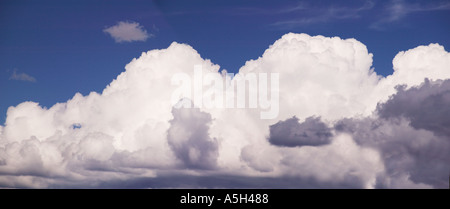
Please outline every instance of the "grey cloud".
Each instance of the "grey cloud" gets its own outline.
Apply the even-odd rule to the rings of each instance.
[[[405,90],[404,85],[397,88],[398,92],[395,96],[389,99],[386,103],[378,105],[377,109],[378,113],[381,117],[386,119],[396,117],[405,117],[410,121],[412,128],[429,130],[438,135],[450,137],[450,80],[432,82],[428,80],[426,80],[420,87],[416,87]]]
[[[108,188],[113,189],[117,188],[126,189],[153,188],[219,188],[242,189],[263,189],[267,188],[276,189],[294,189],[298,188],[309,189],[354,189],[362,187],[362,183],[356,179],[349,178],[345,181],[339,182],[325,182],[317,181],[315,178],[282,176],[278,177],[254,177],[234,175],[193,176],[193,175],[167,174],[156,177],[141,177],[130,179],[119,179],[107,181],[100,181],[94,184],[77,185],[65,184],[53,184],[48,187],[57,189],[66,188]]]
[[[170,122],[171,125],[168,131],[167,138],[169,145],[179,160],[181,160],[188,168],[207,169],[211,169],[215,168],[218,155],[218,144],[216,140],[211,138],[208,133],[209,128],[209,124],[211,121],[211,114],[202,112],[197,108],[173,108],[172,113],[174,117]]]
[[[295,117],[282,121],[270,126],[270,133],[269,142],[274,145],[281,146],[293,147],[298,146],[316,146],[328,144],[330,143],[332,134],[330,128],[318,118],[310,117],[300,124],[298,118]]]
[[[401,186],[398,188],[412,188],[419,184],[426,184],[438,188],[448,188],[448,173],[450,169],[450,143],[447,138],[434,135],[433,133],[423,130],[418,130],[410,126],[407,121],[399,119],[391,120],[364,118],[366,119],[349,119],[341,120],[336,126],[336,130],[349,133],[353,136],[354,140],[361,146],[365,146],[373,148],[380,152],[386,169],[386,176],[382,177],[378,180],[378,187],[395,188],[392,184],[405,177],[412,181],[414,184]]]
[[[420,86],[406,90],[402,87],[398,87],[398,93],[394,95],[384,104],[379,104],[377,110],[380,117],[356,119],[351,118],[343,119],[336,123],[335,130],[350,133],[359,145],[374,148],[380,151],[386,168],[386,176],[380,177],[377,181],[377,187],[386,188],[422,188],[430,185],[436,188],[448,188],[449,184],[448,179],[450,168],[450,133],[448,132],[450,99],[450,80],[434,82],[426,81]]]

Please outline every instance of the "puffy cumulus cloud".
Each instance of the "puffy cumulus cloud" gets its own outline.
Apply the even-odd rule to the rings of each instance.
[[[101,94],[93,92],[85,96],[78,94],[65,103],[56,104],[50,108],[44,108],[33,102],[25,102],[15,107],[10,107],[7,112],[7,118],[5,124],[2,128],[0,154],[2,165],[0,169],[1,176],[8,175],[12,176],[29,175],[39,178],[51,176],[70,181],[97,181],[113,178],[123,178],[130,173],[134,175],[138,173],[142,176],[154,176],[157,169],[170,169],[181,167],[179,161],[167,140],[167,133],[173,119],[170,93],[177,87],[170,84],[172,75],[178,72],[193,74],[192,66],[201,65],[204,72],[216,72],[220,68],[207,60],[202,59],[195,50],[184,44],[173,43],[168,49],[151,51],[132,61],[126,66],[126,70],[107,86]],[[32,166],[28,166],[31,160],[36,161]],[[175,57],[180,62],[172,62]]]
[[[343,39],[336,37],[310,36],[306,34],[295,34],[291,33],[285,35],[266,50],[260,59],[249,61],[240,69],[240,73],[259,72],[265,73],[276,72],[280,73],[280,117],[272,121],[283,120],[294,115],[301,119],[316,115],[325,120],[335,120],[343,117],[364,116],[369,116],[376,110],[376,106],[379,102],[383,102],[396,92],[396,85],[406,85],[407,88],[421,84],[426,77],[432,80],[450,78],[450,54],[441,46],[437,44],[431,44],[427,46],[419,46],[404,52],[398,52],[393,61],[394,73],[386,77],[381,77],[371,68],[373,55],[369,53],[365,45],[354,39]]]
[[[104,32],[110,35],[117,43],[126,42],[141,41],[145,41],[154,35],[147,33],[147,32],[139,23],[135,22],[120,21],[115,25],[104,29],[103,32]]]
[[[395,57],[393,61],[394,72],[393,75],[387,77],[387,80],[391,79],[395,85],[404,84],[413,85],[417,85],[422,83],[425,77],[433,80],[438,79],[449,78],[450,74],[448,66],[450,65],[450,54],[445,51],[444,47],[437,44],[431,44],[427,46],[419,46],[413,49],[408,50],[405,52],[399,52]]]
[[[422,46],[398,54],[394,60],[394,73],[386,78],[377,75],[371,67],[372,56],[364,45],[356,40],[291,33],[283,36],[267,49],[260,58],[248,61],[238,72],[244,76],[250,73],[279,73],[279,116],[269,120],[260,119],[260,108],[208,108],[201,106],[193,95],[208,90],[208,86],[195,88],[199,81],[192,79],[190,85],[194,91],[179,98],[183,101],[193,101],[195,108],[172,108],[172,93],[181,87],[172,84],[173,76],[179,73],[195,79],[194,66],[201,66],[201,73],[216,75],[223,80],[232,79],[219,71],[220,67],[203,58],[189,45],[174,43],[165,49],[146,52],[126,65],[125,70],[100,93],[94,92],[87,95],[76,94],[69,101],[44,108],[33,102],[25,102],[9,108],[4,126],[0,126],[0,186],[25,188],[148,187],[215,187],[334,188],[438,188],[449,186],[443,178],[448,175],[449,150],[446,113],[448,104],[446,89],[447,81],[434,81],[449,78],[449,53],[437,44]],[[438,114],[430,113],[440,106],[442,111]],[[419,86],[426,77],[430,82]]]
[[[393,63],[394,73],[380,80],[374,93],[374,95],[381,95],[377,100],[385,102],[390,96],[396,92],[395,86],[399,85],[403,85],[407,88],[419,85],[427,78],[431,80],[444,79],[450,78],[450,71],[448,66],[450,66],[450,53],[446,51],[443,46],[436,44],[430,44],[427,46],[419,46],[413,49],[399,52],[395,57],[392,63]],[[374,110],[377,107],[372,105]]]
[[[278,72],[280,79],[280,113],[278,118],[271,123],[289,118],[295,115],[301,119],[315,115],[320,116],[326,120],[333,120],[342,117],[365,113],[369,114],[372,110],[367,108],[368,104],[374,102],[366,96],[368,92],[373,92],[379,79],[375,72],[370,68],[372,64],[372,54],[368,53],[366,46],[354,39],[342,39],[338,37],[331,38],[320,36],[310,36],[306,34],[295,34],[291,33],[285,35],[266,50],[260,59],[248,61],[240,70],[241,74]]]
[[[270,126],[270,135],[268,139],[270,143],[275,145],[292,147],[295,146],[317,146],[326,144],[330,143],[331,137],[332,135],[330,127],[329,129],[326,124],[320,121],[320,118],[315,118],[311,117],[306,119],[304,122],[300,123],[298,122],[298,118],[294,117],[283,121],[281,121],[275,124]]]

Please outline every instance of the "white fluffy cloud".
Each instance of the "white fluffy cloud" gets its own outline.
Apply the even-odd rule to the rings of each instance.
[[[128,22],[120,21],[115,25],[107,28],[103,30],[104,32],[109,34],[115,41],[119,43],[123,42],[144,41],[153,36],[152,34],[147,33],[147,32],[139,23],[135,22]]]
[[[27,102],[8,108],[5,126],[0,126],[0,187],[49,187],[53,188],[119,185],[123,181],[136,182],[147,187],[224,187],[239,187],[272,186],[266,179],[270,178],[290,187],[347,188],[400,187],[442,187],[432,180],[420,178],[421,169],[429,169],[407,161],[390,161],[386,159],[387,145],[373,147],[371,139],[397,141],[396,135],[383,139],[372,138],[369,127],[356,132],[348,131],[349,123],[342,124],[343,118],[357,121],[361,118],[378,118],[377,103],[385,102],[397,92],[396,85],[405,84],[404,90],[418,86],[426,77],[432,80],[450,78],[450,55],[439,45],[422,46],[398,54],[394,60],[394,73],[386,78],[377,75],[372,68],[372,56],[363,44],[354,39],[344,39],[293,33],[285,35],[268,48],[260,58],[248,61],[238,72],[244,75],[251,72],[262,73],[278,72],[280,76],[280,115],[273,120],[260,120],[258,109],[229,109],[209,108],[173,109],[171,105],[171,94],[178,87],[171,84],[172,75],[182,72],[193,77],[195,65],[202,65],[202,73],[220,73],[220,67],[203,58],[189,45],[173,43],[166,49],[150,51],[131,61],[123,72],[100,93],[93,92],[88,95],[77,94],[67,102],[56,104],[50,108],[44,108],[33,102]],[[275,136],[284,144],[293,144],[288,140],[299,140],[294,146],[276,146],[270,143],[270,136]],[[276,133],[269,128],[280,121],[278,125],[291,133]],[[413,133],[416,129],[406,123],[395,127]],[[397,165],[405,175],[393,177]],[[431,137],[434,133],[423,130],[422,137]],[[227,179],[227,184],[216,183],[215,178]],[[294,123],[289,122],[294,116],[299,120]],[[407,176],[409,169],[415,169],[411,176]],[[246,179],[246,184],[237,178]],[[195,178],[205,178],[196,182]],[[315,120],[309,117],[321,117]]]

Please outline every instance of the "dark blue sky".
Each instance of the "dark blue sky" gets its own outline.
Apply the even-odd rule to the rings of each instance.
[[[189,44],[203,56],[231,72],[236,72],[248,60],[258,58],[275,41],[287,32],[304,33],[312,35],[337,36],[344,38],[354,38],[365,44],[370,52],[374,54],[374,67],[377,74],[388,75],[392,73],[392,59],[400,51],[431,43],[439,43],[449,50],[450,44],[450,1],[368,1],[364,0],[352,1],[267,1],[263,0],[227,1],[218,0],[214,1],[114,1],[106,0],[70,1],[46,0],[39,1],[1,0],[0,8],[0,124],[4,122],[7,108],[25,101],[34,101],[48,107],[58,102],[65,102],[77,92],[87,94],[91,91],[100,91],[118,75],[132,58],[140,56],[141,52],[168,47],[173,41]],[[155,35],[145,41],[117,43],[102,30],[118,23],[120,21],[130,21],[140,23],[148,33]],[[35,78],[35,82],[11,79],[12,75],[24,73]]]

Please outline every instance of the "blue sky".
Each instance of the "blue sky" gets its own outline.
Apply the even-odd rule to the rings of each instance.
[[[198,51],[201,55],[231,72],[235,72],[248,60],[258,58],[270,44],[288,32],[305,33],[312,35],[337,36],[344,38],[354,38],[365,44],[370,52],[374,54],[374,67],[377,74],[386,75],[392,73],[392,59],[400,51],[431,43],[439,43],[448,50],[450,46],[450,3],[446,1],[324,1],[262,1],[258,0],[238,1],[52,1],[43,1],[1,0],[0,8],[0,123],[4,122],[7,108],[25,101],[34,101],[48,107],[58,102],[65,102],[78,91],[84,95],[92,91],[100,91],[118,75],[132,58],[140,56],[141,52],[153,49],[167,48],[173,41],[189,44]],[[144,41],[124,42],[118,43],[103,31],[121,21],[136,22],[151,36]]]

